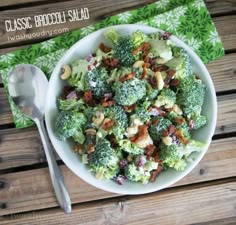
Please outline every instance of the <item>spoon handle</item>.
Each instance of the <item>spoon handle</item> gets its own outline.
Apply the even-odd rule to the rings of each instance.
[[[66,188],[63,177],[61,173],[60,169],[57,164],[51,148],[49,142],[49,140],[42,120],[37,119],[39,118],[35,118],[35,122],[38,128],[42,141],[46,156],[49,168],[51,178],[55,193],[58,201],[61,207],[64,211],[66,213],[70,213],[71,211],[71,202],[70,197]]]

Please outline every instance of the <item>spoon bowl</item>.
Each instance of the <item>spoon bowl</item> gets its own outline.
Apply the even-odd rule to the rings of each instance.
[[[9,77],[9,82],[8,89],[9,87],[9,92],[14,102],[26,116],[34,119],[37,118],[40,120],[42,119],[45,111],[45,107],[44,107],[47,94],[48,82],[47,78],[42,71],[38,68],[32,65],[26,64],[20,64],[15,69],[10,72]]]

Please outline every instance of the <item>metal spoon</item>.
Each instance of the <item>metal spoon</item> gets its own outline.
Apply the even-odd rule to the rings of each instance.
[[[63,177],[57,164],[51,148],[50,146],[48,137],[43,123],[44,119],[45,105],[45,101],[47,97],[47,92],[48,82],[44,73],[37,67],[33,65],[25,64],[21,64],[17,66],[10,72],[9,77],[9,82],[8,87],[10,95],[15,103],[24,114],[34,120],[38,128],[41,137],[45,152],[48,164],[52,182],[58,202],[63,209],[65,213],[71,212],[71,201],[67,190],[65,186]]]

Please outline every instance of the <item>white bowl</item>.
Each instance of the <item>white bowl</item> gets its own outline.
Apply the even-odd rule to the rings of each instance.
[[[181,172],[177,172],[171,169],[163,172],[158,176],[155,182],[145,185],[138,183],[130,182],[126,182],[122,185],[118,185],[114,182],[110,180],[106,181],[96,179],[93,173],[89,171],[88,167],[82,163],[76,154],[72,152],[73,142],[62,142],[57,139],[54,133],[54,125],[58,110],[56,106],[56,99],[61,94],[64,84],[60,77],[60,73],[62,65],[70,63],[79,58],[84,58],[91,53],[95,52],[101,42],[108,44],[103,35],[105,30],[110,28],[106,28],[97,31],[80,40],[69,49],[57,64],[50,79],[48,94],[46,105],[46,112],[45,116],[47,128],[52,144],[60,157],[69,168],[78,176],[90,184],[96,187],[110,192],[122,194],[141,194],[156,191],[167,187],[178,181],[190,172],[199,162],[208,149],[216,126],[217,104],[214,86],[211,78],[205,66],[198,56],[183,42],[172,35],[170,38],[176,45],[184,48],[188,53],[191,58],[194,72],[203,80],[207,87],[206,95],[202,112],[208,119],[208,124],[194,133],[194,138],[203,141],[207,143],[200,153],[194,153],[195,160],[191,163],[189,163],[186,169]],[[162,31],[152,27],[140,25],[116,25],[118,26],[113,26],[120,34],[125,35],[129,34],[139,29],[145,33],[150,33]]]

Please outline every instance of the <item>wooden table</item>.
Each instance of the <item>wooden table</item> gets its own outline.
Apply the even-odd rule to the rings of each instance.
[[[57,158],[65,179],[73,204],[73,210],[71,214],[65,215],[58,206],[52,187],[40,137],[36,128],[18,129],[14,127],[11,111],[0,79],[0,216],[0,224],[38,224],[89,224],[93,225],[140,224],[152,224],[156,225],[169,224],[212,224],[216,225],[231,224],[236,224],[236,1],[207,0],[206,3],[223,42],[226,54],[225,56],[207,65],[212,77],[217,91],[218,107],[218,121],[213,141],[207,153],[196,168],[188,175],[170,188],[154,193],[138,196],[120,196],[94,188],[77,177]],[[144,5],[154,1],[148,0],[122,0],[118,1],[110,0],[92,0],[85,3],[81,0],[62,1],[42,0],[0,0],[0,55],[46,39],[46,36],[30,40],[16,41],[8,41],[8,35],[5,31],[4,20],[48,12],[54,12],[75,8],[88,7],[90,11],[90,20],[65,24],[71,30],[96,22],[108,16]],[[34,28],[29,32],[36,32],[40,29]],[[65,26],[56,24],[55,28],[60,28]]]

